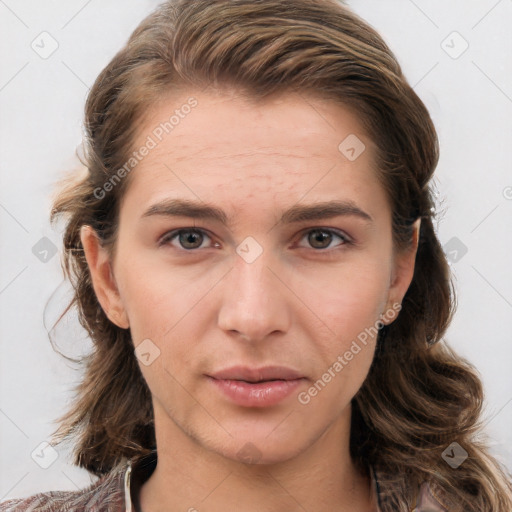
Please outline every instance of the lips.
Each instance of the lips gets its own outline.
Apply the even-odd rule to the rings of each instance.
[[[280,380],[287,381],[305,378],[302,374],[290,368],[282,366],[270,366],[259,368],[254,368],[239,366],[235,366],[210,374],[209,376],[218,380],[230,380],[243,381],[253,383],[259,382]]]
[[[306,383],[306,377],[291,368],[280,366],[271,366],[260,368],[253,368],[236,366],[207,375],[207,379],[215,389],[221,392],[222,396],[238,406],[249,407],[268,407],[277,405],[296,392]]]

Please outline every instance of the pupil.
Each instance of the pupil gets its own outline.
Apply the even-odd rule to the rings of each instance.
[[[197,233],[191,232],[187,232],[186,231],[187,235],[182,237],[182,238],[183,245],[187,246],[189,243],[193,245],[194,245],[194,240],[195,238],[197,243],[197,237],[200,235]]]
[[[330,234],[323,231],[315,231],[314,233],[313,231],[314,236],[313,238],[314,242],[313,245],[315,245],[318,241],[321,244],[330,238]],[[322,247],[324,246],[323,244]]]

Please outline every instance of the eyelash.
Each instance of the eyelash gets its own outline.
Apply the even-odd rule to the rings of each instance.
[[[198,228],[181,228],[166,233],[159,238],[158,245],[160,247],[168,244],[181,233],[199,233],[211,239],[207,232]],[[354,245],[354,242],[346,235],[340,231],[329,228],[320,228],[311,228],[307,230],[301,235],[300,240],[301,240],[306,236],[313,232],[319,232],[328,233],[338,237],[344,242],[338,246],[342,251],[345,246]],[[323,248],[319,249],[311,247],[312,250],[318,253],[329,253],[335,249]],[[187,249],[182,247],[178,249],[188,252],[196,252],[201,248]]]

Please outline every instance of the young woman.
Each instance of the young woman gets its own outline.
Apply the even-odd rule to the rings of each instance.
[[[454,311],[455,299],[447,262],[433,227],[434,206],[429,184],[438,160],[438,139],[428,111],[403,76],[399,64],[378,33],[335,0],[181,0],[164,3],[136,29],[127,44],[98,76],[86,104],[86,173],[65,184],[55,202],[51,219],[67,218],[64,240],[66,271],[75,288],[74,304],[95,346],[86,363],[76,401],[56,433],[55,440],[75,439],[75,463],[101,478],[87,489],[75,492],[51,492],[2,503],[0,510],[225,511],[296,511],[327,512],[466,511],[509,512],[512,508],[510,477],[477,439],[483,388],[474,369],[442,340]]]

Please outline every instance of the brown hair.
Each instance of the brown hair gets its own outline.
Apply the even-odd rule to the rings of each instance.
[[[129,40],[98,77],[89,94],[85,111],[85,175],[72,177],[59,192],[52,211],[52,223],[61,215],[66,216],[63,269],[74,286],[75,296],[63,315],[74,306],[95,347],[84,360],[84,376],[76,390],[77,400],[62,419],[53,439],[75,438],[75,463],[99,476],[109,471],[125,457],[141,456],[156,449],[151,395],[137,363],[129,330],[121,329],[109,321],[96,298],[80,238],[81,225],[93,226],[107,249],[114,251],[120,201],[130,179],[124,179],[107,193],[96,193],[124,165],[131,151],[136,130],[148,107],[173,90],[214,86],[233,86],[262,101],[268,95],[293,91],[327,98],[356,109],[378,150],[376,166],[392,207],[393,238],[395,250],[405,250],[411,242],[413,220],[422,218],[414,276],[397,319],[380,330],[375,356],[368,377],[353,400],[351,454],[362,467],[371,464],[379,471],[383,512],[408,510],[414,506],[415,489],[426,480],[451,511],[507,511],[512,509],[512,487],[504,470],[474,435],[481,429],[482,385],[474,368],[450,349],[442,338],[455,311],[455,295],[446,258],[435,232],[433,192],[429,183],[438,161],[438,139],[428,111],[404,77],[396,58],[375,30],[339,2],[332,0],[180,0],[165,2],[136,28]],[[457,442],[470,454],[460,467],[452,469],[441,456],[451,442]]]

